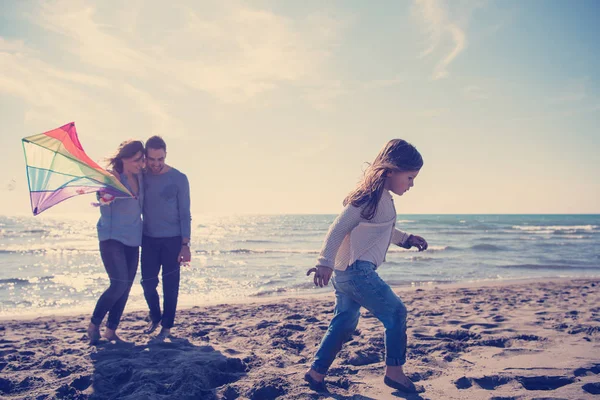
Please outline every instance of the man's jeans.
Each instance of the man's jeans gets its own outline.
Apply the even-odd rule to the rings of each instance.
[[[333,318],[316,354],[311,368],[320,374],[325,374],[345,341],[349,340],[357,325],[360,315],[360,306],[364,307],[382,322],[385,328],[385,336],[386,366],[399,366],[405,364],[407,339],[406,330],[406,308],[399,298],[375,271],[376,266],[370,262],[359,260],[348,267],[345,271],[335,270],[332,282],[336,290],[336,303]]]
[[[180,280],[180,264],[178,259],[182,244],[182,240],[181,236],[164,238],[154,238],[144,235],[142,241],[141,265],[142,275],[142,286],[144,291],[144,295],[149,308],[151,320],[156,323],[161,320],[161,325],[165,328],[173,328],[178,299],[178,295]],[[160,300],[157,290],[161,267],[162,265],[163,301],[163,306],[164,314],[161,314]]]

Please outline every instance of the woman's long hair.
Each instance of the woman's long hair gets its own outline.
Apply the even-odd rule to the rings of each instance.
[[[144,145],[141,141],[137,140],[130,139],[125,141],[120,144],[115,154],[111,157],[107,158],[107,162],[108,168],[120,174],[123,173],[123,158],[130,158],[134,156],[139,152],[144,152]]]
[[[383,192],[388,172],[393,171],[417,171],[421,169],[423,165],[423,160],[420,154],[414,146],[407,142],[401,139],[391,139],[383,148],[377,156],[373,163],[369,165],[364,174],[363,178],[356,188],[344,199],[343,205],[351,204],[356,207],[362,207],[361,216],[369,221],[375,216],[378,204]]]

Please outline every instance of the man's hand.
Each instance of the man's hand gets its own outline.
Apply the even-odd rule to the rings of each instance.
[[[416,247],[419,251],[423,251],[427,249],[428,245],[427,241],[423,238],[419,236],[415,235],[411,235],[408,239],[405,244],[405,248],[409,249],[412,247]]]
[[[312,268],[307,271],[307,276],[314,272],[315,274],[314,278],[314,282],[315,286],[323,287],[328,285],[330,279],[333,272],[334,271],[330,268],[324,266],[318,265]]]
[[[190,247],[186,245],[182,245],[178,258],[179,263],[189,263],[191,260],[191,254]]]

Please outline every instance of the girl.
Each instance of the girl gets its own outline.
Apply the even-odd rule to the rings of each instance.
[[[310,269],[307,274],[315,273],[314,280],[315,285],[322,287],[327,285],[335,269],[335,274],[332,280],[335,289],[336,301],[334,316],[315,356],[310,369],[305,375],[305,379],[314,390],[325,391],[324,377],[344,342],[348,340],[358,324],[361,306],[368,310],[382,322],[385,328],[386,370],[384,381],[390,387],[409,393],[416,393],[416,387],[404,373],[402,367],[406,360],[406,308],[399,298],[375,271],[385,260],[385,256],[390,243],[409,249],[414,246],[420,251],[427,249],[427,243],[422,237],[411,235],[395,229],[396,213],[391,192],[401,196],[414,185],[414,181],[423,165],[422,157],[414,146],[401,139],[395,139],[388,142],[365,172],[362,182],[344,200],[344,209],[331,226],[325,239],[316,267]]]
[[[110,280],[110,286],[100,297],[94,310],[87,332],[91,344],[97,344],[100,338],[100,324],[108,312],[108,318],[104,337],[111,341],[121,341],[115,332],[126,304],[131,287],[137,271],[142,234],[142,221],[141,217],[143,200],[142,169],[144,165],[144,148],[142,142],[130,140],[122,143],[113,157],[107,161],[112,172],[135,197],[122,199],[104,201],[108,196],[99,192],[101,206],[100,211],[101,215],[97,227],[101,257]]]

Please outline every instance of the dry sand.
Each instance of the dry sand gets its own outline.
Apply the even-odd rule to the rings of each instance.
[[[557,280],[442,286],[419,289],[396,289],[408,308],[408,360],[404,371],[425,390],[417,395],[405,395],[383,385],[383,327],[374,317],[364,310],[355,335],[342,349],[327,378],[329,393],[322,394],[311,391],[302,378],[332,316],[333,294],[312,297],[278,298],[247,304],[214,305],[181,310],[178,314],[174,337],[161,342],[142,333],[145,326],[146,312],[126,312],[118,332],[129,344],[101,343],[97,346],[88,346],[86,337],[87,315],[0,321],[0,397],[34,399],[321,399],[600,399],[600,280],[589,279],[571,280]]]

